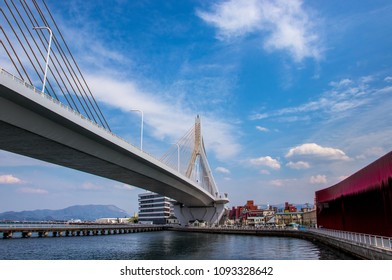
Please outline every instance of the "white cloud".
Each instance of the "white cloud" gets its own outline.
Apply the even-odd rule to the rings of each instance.
[[[38,188],[31,188],[27,187],[25,188],[21,188],[16,191],[20,193],[33,194],[48,194],[48,191],[44,189]]]
[[[359,159],[365,159],[371,157],[379,157],[385,154],[386,153],[383,148],[379,147],[370,147],[372,148],[367,148],[362,154],[357,156],[356,158]]]
[[[100,185],[97,185],[93,183],[89,182],[85,182],[84,184],[83,182],[82,189],[87,190],[99,190],[104,189],[104,187]]]
[[[266,128],[261,126],[256,126],[256,129],[262,132],[267,132],[270,130]]]
[[[295,61],[300,61],[307,57],[319,59],[322,52],[320,45],[320,39],[315,27],[317,20],[315,17],[311,17],[310,13],[303,8],[301,0],[294,0],[288,1],[282,0],[274,1],[262,0],[264,1],[250,0],[229,0],[212,6],[211,11],[209,12],[197,10],[196,14],[205,21],[218,29],[218,38],[223,40],[246,35],[250,33],[261,32],[264,38],[264,48],[269,51],[282,50],[289,52]]]
[[[271,180],[270,183],[271,185],[280,187],[282,186],[289,185],[295,182],[297,182],[297,179],[274,179],[276,180]]]
[[[288,152],[285,157],[288,158],[298,158],[296,157],[302,158],[302,157],[323,159],[328,160],[348,160],[350,159],[342,150],[334,148],[328,147],[323,147],[315,143],[306,143],[299,146],[292,148]]]
[[[299,170],[302,169],[306,169],[310,168],[310,164],[308,162],[300,161],[294,162],[291,161],[285,165],[290,168]]]
[[[251,159],[249,160],[250,164],[257,166],[265,166],[269,167],[273,169],[280,169],[281,166],[280,165],[279,161],[269,156],[265,156],[267,157],[262,157]]]
[[[230,170],[226,169],[228,168],[220,167],[218,167],[214,170],[218,173],[226,174],[230,174],[231,173]]]
[[[333,87],[338,87],[336,88],[347,86],[353,83],[353,81],[349,79],[345,78],[347,79],[343,79],[337,82],[333,81],[328,84]]]
[[[17,184],[23,182],[20,179],[10,174],[5,174],[7,175],[0,175],[0,184]]]
[[[136,187],[126,184],[122,184],[120,185],[116,185],[113,187],[120,190],[124,190],[131,191],[138,189]]]
[[[311,184],[326,184],[327,182],[327,180],[326,175],[317,175],[315,176],[311,176],[310,181]]]
[[[316,119],[324,119],[329,122],[340,118],[343,116],[349,116],[353,114],[358,115],[358,110],[366,110],[366,105],[371,104],[380,99],[385,97],[381,95],[390,94],[392,91],[392,86],[386,86],[381,84],[377,86],[371,83],[375,81],[374,76],[369,75],[360,77],[356,79],[342,79],[338,81],[332,81],[329,83],[330,89],[324,92],[320,93],[318,98],[294,107],[288,107],[273,111],[257,112],[253,113],[250,117],[251,120],[272,119],[275,121],[284,122],[310,121]]]
[[[264,119],[270,117],[270,115],[266,113],[254,113],[256,114],[252,114],[250,117],[250,120],[259,120]]]
[[[260,170],[260,174],[267,175],[271,174],[269,170],[263,169],[264,170]]]
[[[154,137],[161,140],[167,137],[174,141],[176,141],[186,133],[194,123],[196,114],[192,113],[186,104],[182,104],[178,101],[174,102],[152,93],[141,90],[136,84],[130,81],[121,81],[112,79],[107,76],[89,75],[88,78],[95,96],[102,102],[119,109],[124,112],[128,112],[132,109],[138,109],[143,111],[145,124]],[[202,134],[207,150],[212,150],[218,158],[222,160],[235,156],[241,149],[234,136],[235,127],[225,120],[221,120],[210,113],[207,115],[201,115],[202,129]]]
[[[389,77],[385,77],[384,80],[384,81],[388,82],[392,82],[392,76],[387,76]]]
[[[238,1],[232,1],[223,2],[219,4],[215,4],[211,13],[198,10],[197,9],[196,14],[205,21],[210,24],[216,26],[219,30],[221,36],[225,37],[242,36],[257,29],[261,19],[261,15],[258,0]]]

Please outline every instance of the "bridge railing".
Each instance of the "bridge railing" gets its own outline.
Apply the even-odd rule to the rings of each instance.
[[[43,92],[32,85],[23,80],[16,76],[10,73],[4,69],[0,67],[0,74],[7,76],[20,84],[21,84],[35,93],[41,95],[41,96],[46,98],[56,104],[67,110],[82,119],[89,122],[90,124],[103,130],[107,133],[116,138],[130,145],[135,148],[140,150],[141,149],[139,147],[131,143],[117,135],[112,132],[104,127],[96,123],[65,104],[49,95]],[[147,152],[141,150],[143,153],[147,154],[155,159],[159,160],[158,158]]]
[[[24,80],[10,73],[1,67],[0,68],[0,74],[8,77],[18,83],[24,86],[36,94],[38,94],[43,97],[49,100],[57,105],[74,114],[85,121],[88,121],[92,125],[98,128],[104,130],[108,134],[117,139],[141,151],[141,152],[162,163],[174,171],[178,171],[172,167],[159,159],[159,158],[149,153],[144,150],[142,150],[137,146],[120,137],[104,127],[86,117],[69,106],[54,98],[48,94],[45,93],[35,87]]]
[[[309,228],[308,230],[316,233],[328,236],[345,240],[351,242],[361,244],[367,246],[376,247],[388,250],[392,250],[392,237],[388,237],[368,234],[352,232],[342,231],[331,229],[318,228],[318,229],[313,228]]]

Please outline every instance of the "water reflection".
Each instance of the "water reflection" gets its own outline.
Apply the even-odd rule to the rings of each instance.
[[[150,259],[165,260],[174,260],[178,259],[189,260],[223,260],[236,259],[279,260],[352,259],[352,257],[328,247],[302,239],[279,237],[270,237],[235,235],[213,234],[181,232],[163,231],[159,232],[150,232],[104,236],[67,237],[55,238],[51,237],[43,238],[18,239],[0,240],[0,259],[50,259],[77,260],[81,259],[104,260],[126,260],[135,259],[146,260]]]

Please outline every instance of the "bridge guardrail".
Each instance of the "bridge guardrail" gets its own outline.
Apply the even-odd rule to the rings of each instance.
[[[103,130],[114,137],[115,137],[123,141],[136,148],[138,148],[138,147],[129,142],[115,134],[109,130],[101,126],[78,112],[72,108],[66,105],[60,101],[47,94],[42,92],[36,88],[32,85],[10,73],[4,69],[0,67],[0,73],[10,77],[11,78],[19,83],[23,85],[27,88],[44,97],[50,100],[54,103],[59,105],[64,108],[73,113],[82,119],[88,121],[93,125]]]
[[[82,119],[88,121],[93,125],[99,128],[104,130],[105,132],[118,139],[130,145],[135,148],[140,150],[143,153],[148,155],[158,161],[163,163],[167,166],[175,170],[175,169],[166,164],[155,156],[143,150],[142,150],[137,146],[129,142],[123,138],[115,134],[111,131],[103,127],[84,116],[72,108],[66,105],[60,101],[47,94],[42,92],[36,88],[32,85],[10,73],[4,69],[0,67],[0,73],[4,75],[8,76],[19,83],[23,85],[37,94],[38,94],[50,100],[54,103],[59,105],[67,110],[72,113],[73,113]]]
[[[352,232],[342,231],[331,229],[317,228],[319,229],[312,228],[307,229],[318,234],[322,234],[328,236],[341,239],[355,243],[361,244],[367,246],[376,247],[388,250],[392,250],[392,237],[388,237],[368,234]]]

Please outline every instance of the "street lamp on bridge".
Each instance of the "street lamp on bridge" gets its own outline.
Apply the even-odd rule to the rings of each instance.
[[[143,128],[144,118],[144,114],[142,110],[138,109],[132,109],[129,111],[136,111],[141,113],[141,121],[140,138],[140,150],[143,151]]]
[[[180,172],[180,147],[178,143],[172,143],[172,144],[177,146],[177,171]]]
[[[32,28],[35,30],[42,29],[46,29],[48,30],[50,35],[49,40],[47,52],[46,62],[43,81],[42,93],[44,93],[46,81],[47,72],[48,68],[49,59],[51,47],[52,35],[52,31],[49,27],[45,26],[40,26],[36,27],[36,26]]]

